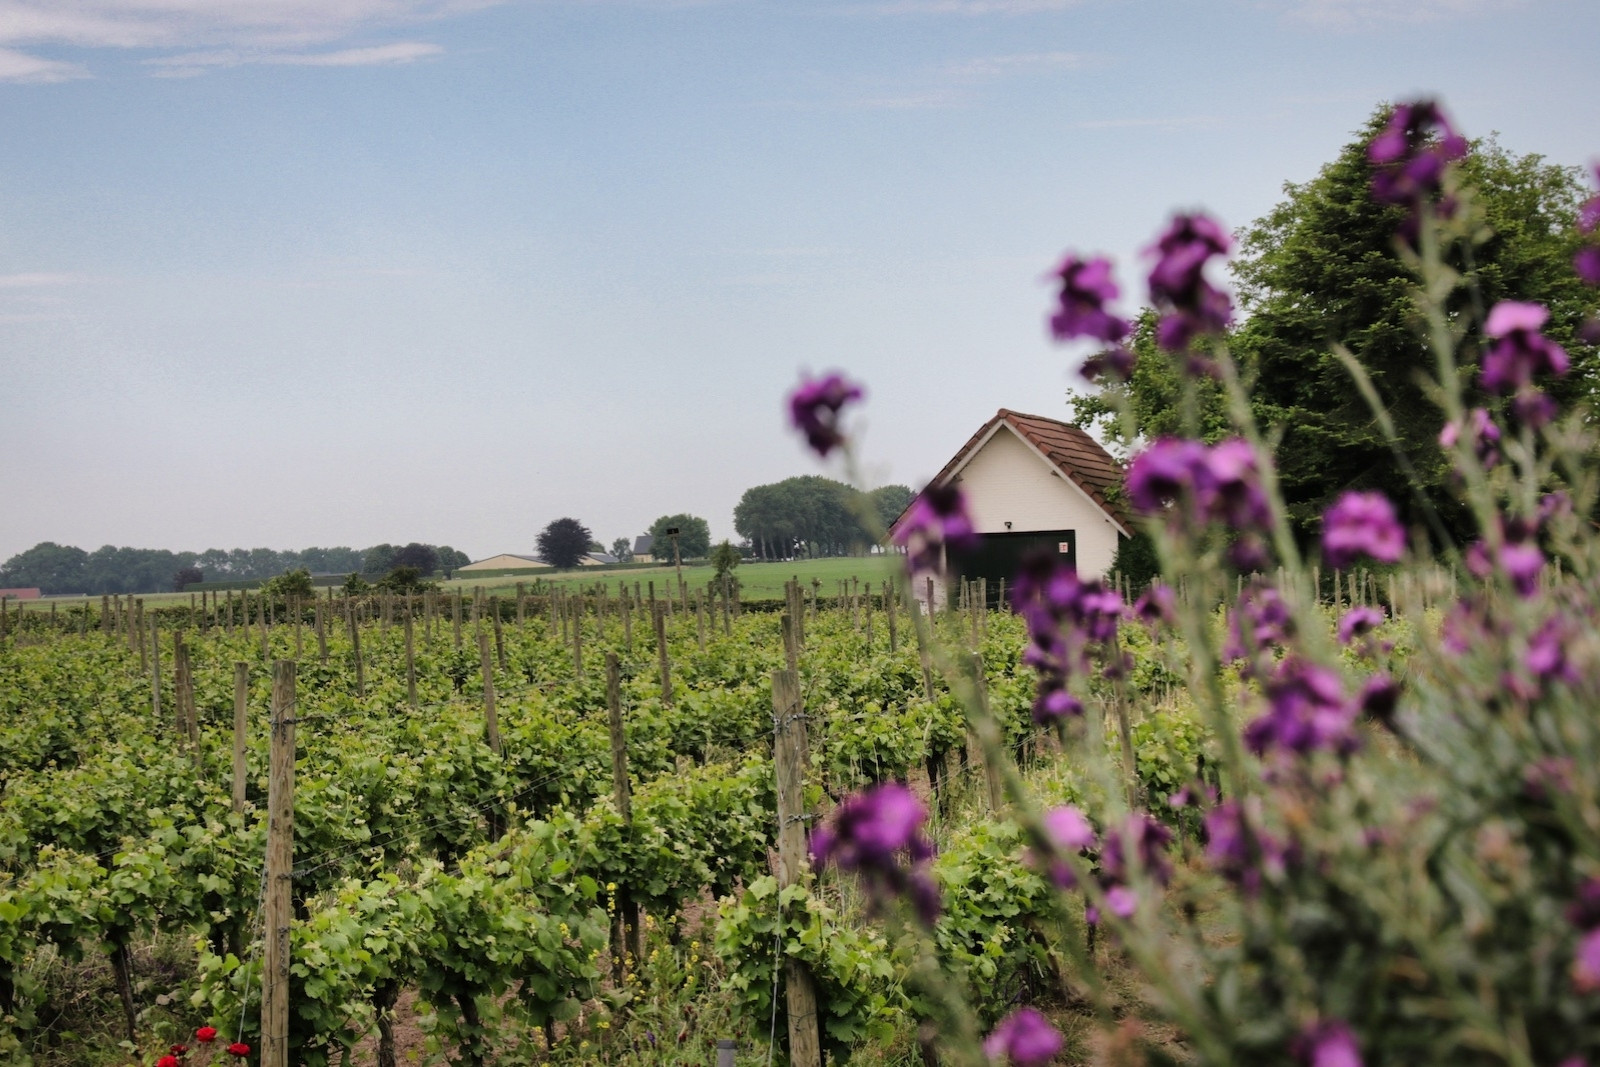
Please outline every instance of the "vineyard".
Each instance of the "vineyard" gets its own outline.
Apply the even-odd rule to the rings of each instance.
[[[789,613],[758,613],[706,596],[650,601],[624,587],[601,595],[471,599],[436,594],[289,604],[250,599],[148,612],[131,603],[10,617],[1,660],[0,993],[6,1018],[0,1048],[15,1062],[144,1062],[201,1025],[258,1048],[263,1006],[268,786],[274,707],[294,743],[288,1006],[291,1063],[342,1062],[365,1038],[381,1063],[394,1062],[393,1009],[403,993],[416,996],[431,1047],[463,1062],[529,1062],[554,1057],[672,1063],[687,1052],[621,1033],[630,1010],[668,984],[687,997],[710,984],[733,1009],[726,1031],[671,1036],[705,1045],[733,1036],[755,1063],[784,1024],[772,998],[780,903],[770,865],[778,834],[773,755],[773,673],[796,663],[806,726],[805,803],[814,814],[872,782],[915,779],[938,793],[946,813],[982,803],[981,757],[968,758],[964,713],[930,650],[937,641],[978,655],[986,698],[1019,755],[1035,755],[1032,672],[1018,665],[1024,629],[1011,613],[963,606],[924,630],[888,585],[875,592],[840,583],[834,592],[792,588]],[[1028,927],[1055,917],[1042,880],[1018,862],[1020,838],[1009,824],[977,823],[952,832],[937,872],[962,902],[941,927],[941,949],[994,1007],[1059,967]],[[914,1014],[883,940],[847,920],[860,906],[848,884],[819,886],[810,877],[782,891],[785,949],[816,973],[826,1045],[839,1054],[868,1038],[890,1039]],[[1196,745],[1182,720],[1156,717],[1137,725],[1147,776],[1159,780],[1173,744]],[[85,995],[110,1002],[92,1055],[64,1019]],[[110,965],[111,985],[74,987],[97,957]],[[1166,681],[1152,661],[1138,682],[1152,692]]]

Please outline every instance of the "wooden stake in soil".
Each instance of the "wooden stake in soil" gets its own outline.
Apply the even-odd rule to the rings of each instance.
[[[883,600],[887,617],[889,637],[889,646],[891,654],[897,652],[898,644],[897,621],[897,611],[894,593],[894,587],[890,581],[884,581],[883,586]]]
[[[489,601],[497,663],[501,671],[508,671],[508,663],[503,632],[503,626],[498,598],[492,596]]]
[[[151,672],[152,704],[154,721],[159,725],[162,711],[161,706],[160,649],[158,629],[155,617],[152,615],[150,623],[150,634],[151,656],[150,668]]]
[[[483,688],[487,743],[496,756],[501,755],[501,743],[495,701],[495,691],[489,647],[488,634],[480,633],[478,637]]]
[[[696,590],[695,603],[697,638],[699,651],[705,652],[705,615],[702,591]]]
[[[999,768],[986,758],[981,744],[976,736],[969,730],[967,744],[970,764],[981,766],[986,786],[986,797],[989,811],[996,812],[1003,810],[1004,803],[1002,782]],[[986,719],[989,715],[986,676],[981,654],[973,653],[968,660],[974,689],[979,701],[982,714]]]
[[[404,639],[406,662],[408,703],[414,710],[418,705],[416,681],[414,641],[414,624],[411,612],[407,610],[404,621]]]
[[[672,703],[672,693],[669,655],[666,640],[664,612],[661,605],[652,602],[653,623],[658,655],[660,681],[663,703],[669,707]]]
[[[234,710],[232,756],[232,810],[236,813],[242,813],[246,802],[247,771],[248,709],[249,664],[238,660],[234,665]]]
[[[264,930],[266,943],[264,957],[262,1017],[262,1067],[289,1067],[289,1026],[290,930],[292,918],[293,821],[294,766],[296,710],[296,664],[290,660],[278,660],[273,665],[268,806],[269,810]]]
[[[364,672],[364,663],[361,650],[360,635],[360,624],[354,608],[349,606],[348,611],[349,628],[352,646],[352,653],[356,677],[358,698],[364,699],[365,695]]]
[[[620,697],[620,664],[616,653],[607,653],[605,661],[614,793],[616,806],[625,826],[632,827],[631,795],[627,759],[626,740]],[[617,925],[613,937],[614,972],[619,984],[625,974],[629,953],[636,962],[641,954],[639,910],[627,886],[619,888]]]
[[[778,820],[778,852],[776,876],[780,892],[801,878],[807,850],[803,787],[803,754],[805,750],[805,729],[798,673],[788,670],[773,672],[772,680]],[[800,960],[785,958],[790,1067],[822,1067],[820,1025],[814,983],[808,968]]]

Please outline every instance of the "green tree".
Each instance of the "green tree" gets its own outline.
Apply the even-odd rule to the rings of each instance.
[[[618,537],[611,543],[610,552],[619,562],[631,562],[633,558],[630,539],[626,537]]]
[[[684,513],[659,517],[650,527],[649,532],[654,539],[652,553],[658,561],[672,561],[672,538],[665,532],[671,528],[679,528],[678,551],[682,559],[703,559],[709,554],[711,546],[709,527],[705,519]]]
[[[872,489],[868,494],[880,525],[886,530],[911,503],[915,495],[907,485],[891,484]]]
[[[438,589],[438,583],[426,580],[424,572],[413,566],[402,565],[395,568],[377,582],[375,587],[379,590],[400,595],[417,594]]]
[[[540,559],[554,567],[567,568],[578,566],[588,550],[593,538],[591,531],[576,519],[565,517],[551,521],[537,537],[537,546]]]
[[[86,570],[89,554],[80,548],[59,545],[53,542],[43,542],[10,558],[0,568],[0,585],[11,587],[38,587],[46,594],[90,592]]]
[[[396,565],[396,556],[399,550],[393,544],[383,543],[367,549],[363,555],[361,573],[368,575],[383,575],[392,570]]]
[[[294,597],[302,599],[312,598],[315,594],[310,572],[302,568],[285,572],[270,579],[261,585],[261,592],[272,598],[281,598]]]
[[[710,560],[715,570],[714,579],[719,581],[731,573],[739,564],[742,558],[738,549],[727,540],[723,540],[711,549]]]
[[[1448,468],[1436,442],[1443,416],[1427,396],[1435,359],[1420,335],[1413,296],[1417,280],[1395,244],[1404,209],[1378,203],[1371,195],[1366,145],[1389,118],[1387,105],[1309,182],[1285,185],[1286,199],[1242,232],[1235,274],[1243,320],[1228,339],[1251,393],[1254,415],[1265,431],[1279,435],[1275,459],[1291,520],[1303,534],[1310,533],[1324,508],[1344,489],[1382,489],[1414,525],[1423,518],[1406,475],[1332,346],[1342,341],[1366,370],[1395,422],[1405,454],[1450,537],[1468,537],[1471,523],[1447,489]],[[1456,292],[1451,310],[1471,352],[1479,351],[1482,314],[1500,300],[1537,301],[1552,309],[1548,334],[1572,354],[1573,372],[1550,389],[1562,403],[1592,398],[1597,382],[1597,349],[1580,341],[1575,331],[1596,308],[1596,296],[1571,271],[1577,207],[1585,195],[1581,173],[1532,155],[1514,155],[1490,138],[1475,142],[1459,168],[1463,187],[1458,239],[1448,251],[1449,260],[1468,282]],[[1140,359],[1128,389],[1141,438],[1194,430],[1211,440],[1225,431],[1219,393],[1208,384],[1196,411],[1184,414],[1177,368],[1153,344],[1148,314],[1139,321],[1132,343]],[[1073,402],[1079,425],[1095,425],[1126,448],[1110,418],[1106,394],[1095,394]],[[1474,392],[1472,403],[1492,402]]]

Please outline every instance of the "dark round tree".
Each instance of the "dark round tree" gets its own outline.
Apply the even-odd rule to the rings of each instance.
[[[537,538],[537,546],[540,559],[554,567],[565,568],[577,566],[588,551],[593,538],[591,531],[577,520],[572,518],[560,518],[549,523]]]

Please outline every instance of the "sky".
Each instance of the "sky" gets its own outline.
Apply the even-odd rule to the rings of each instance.
[[[715,537],[734,536],[732,512],[745,488],[797,474],[841,472],[812,458],[784,420],[784,398],[803,373],[842,369],[868,389],[855,424],[866,479],[920,485],[999,407],[1064,418],[1077,355],[1047,340],[1048,272],[1067,249],[1113,255],[1130,311],[1144,298],[1140,251],[1175,210],[1203,207],[1232,227],[1247,224],[1334,156],[1380,102],[1437,94],[1464,132],[1576,166],[1600,159],[1600,4],[1592,0],[176,0],[0,0],[0,561],[38,542],[172,548],[450,543],[475,558],[529,550],[547,521],[576,516],[607,544],[680,510],[706,517]]]

